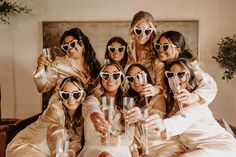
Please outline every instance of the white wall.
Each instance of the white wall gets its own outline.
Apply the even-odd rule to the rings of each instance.
[[[2,117],[7,118],[13,117],[24,118],[35,114],[41,111],[41,94],[37,93],[32,77],[32,73],[35,67],[37,58],[42,47],[42,21],[98,21],[131,20],[133,16],[137,11],[142,10],[148,11],[153,14],[156,20],[199,20],[199,35],[200,57],[202,68],[212,75],[216,79],[219,90],[216,98],[210,106],[216,116],[220,118],[222,117],[232,124],[236,126],[236,119],[234,115],[236,110],[236,97],[234,93],[236,89],[236,80],[233,80],[228,83],[220,79],[223,71],[211,56],[216,55],[218,47],[217,45],[220,41],[222,37],[231,36],[236,33],[236,16],[235,12],[236,0],[200,0],[196,1],[190,0],[167,0],[163,1],[159,0],[101,0],[97,1],[91,0],[39,0],[35,1],[29,0],[21,0],[33,9],[33,13],[29,16],[21,15],[11,18],[11,25],[0,25],[0,77],[2,92]]]

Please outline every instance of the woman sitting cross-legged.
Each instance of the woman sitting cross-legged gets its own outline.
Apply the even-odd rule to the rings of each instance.
[[[37,121],[28,126],[23,130],[15,136],[15,137],[8,145],[6,151],[6,157],[20,157],[24,156],[31,157],[47,157],[56,156],[57,150],[57,144],[60,139],[62,143],[67,143],[68,149],[66,153],[70,157],[76,157],[82,147],[81,146],[81,141],[83,133],[83,129],[82,108],[81,103],[85,97],[85,93],[83,88],[81,84],[81,80],[76,77],[67,77],[62,81],[58,94],[61,100],[54,104],[50,105],[43,113],[38,119]]]
[[[83,104],[83,116],[85,120],[84,124],[85,134],[85,145],[78,157],[131,157],[131,153],[129,149],[129,145],[132,144],[134,133],[135,128],[134,126],[129,129],[130,132],[128,136],[125,133],[125,123],[123,115],[122,99],[125,94],[123,86],[124,77],[123,70],[118,64],[114,63],[106,63],[102,68],[100,75],[97,79],[97,83],[96,87],[92,89],[92,95],[88,96]],[[110,99],[110,106],[106,106],[107,103],[103,100],[107,100]]]
[[[183,59],[178,59],[169,64],[166,69],[166,79],[168,91],[167,96],[167,106],[168,110],[166,119],[162,120],[159,115],[152,115],[146,119],[146,128],[152,129],[160,132],[160,136],[164,139],[168,139],[171,137],[178,135],[180,140],[186,148],[187,151],[180,157],[201,157],[222,156],[233,157],[236,153],[236,141],[232,135],[219,125],[217,121],[214,118],[210,109],[209,108],[207,103],[203,105],[199,105],[198,103],[186,103],[185,98],[190,93],[196,89],[198,85],[197,84],[196,77],[193,69],[191,65],[187,60]],[[178,93],[174,94],[173,84],[171,84],[172,80],[178,87]],[[183,107],[181,112],[181,108],[180,110],[181,103]]]

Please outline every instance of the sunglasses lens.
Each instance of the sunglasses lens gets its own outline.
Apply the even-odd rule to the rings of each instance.
[[[172,78],[174,75],[175,74],[171,72],[167,72],[166,74],[167,78]]]
[[[80,98],[81,94],[80,92],[77,92],[73,93],[73,98],[77,100],[78,99]]]
[[[76,42],[77,41],[73,41],[70,43],[70,47],[75,48]]]
[[[124,52],[125,48],[123,47],[119,47],[118,50],[120,53]]]
[[[150,35],[152,33],[152,29],[147,29],[143,32],[145,32],[145,35]]]
[[[155,44],[155,48],[158,52],[161,48],[161,45],[159,44]]]
[[[109,79],[109,74],[107,74],[103,73],[102,75],[102,79],[107,80]]]
[[[127,77],[127,79],[129,82],[133,82],[134,80],[135,79],[131,76]]]
[[[134,30],[135,34],[139,36],[140,35],[142,34],[142,30],[138,28],[135,28]]]
[[[61,97],[65,100],[68,100],[70,96],[69,93],[61,93]]]
[[[178,72],[177,74],[180,80],[181,79],[184,77],[185,73],[186,72]]]
[[[169,46],[170,45],[163,45],[162,44],[163,48],[164,51],[168,50]]]
[[[113,53],[115,52],[115,48],[113,47],[109,47],[108,50]]]
[[[70,48],[66,45],[63,45],[61,46],[64,51],[66,51]]]
[[[114,72],[113,77],[115,80],[119,79],[120,75],[120,73],[115,73]]]
[[[141,80],[142,78],[141,74],[137,74],[136,77],[138,80]]]

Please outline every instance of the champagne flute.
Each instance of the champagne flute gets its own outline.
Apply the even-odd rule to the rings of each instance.
[[[144,85],[143,86],[147,84],[147,74],[143,71],[141,72],[140,73],[140,79],[139,80],[140,84]],[[145,95],[145,104],[147,107],[148,103],[148,99]]]
[[[179,78],[175,77],[171,77],[173,78],[168,78],[168,82],[171,89],[174,94],[179,94],[179,89],[180,91],[181,87],[179,83],[180,82]],[[180,111],[181,115],[184,116],[185,116],[183,109],[183,104],[179,101],[177,101]]]
[[[102,109],[105,120],[108,122],[108,129],[106,137],[106,145],[109,145],[110,143],[110,139],[111,127],[113,114],[114,108],[114,97],[110,97],[104,96],[102,98]]]
[[[147,131],[144,126],[146,118],[148,118],[148,110],[145,106],[145,108],[140,108],[141,112],[141,117],[139,121],[140,125],[140,138],[142,139],[140,139],[143,145],[144,149],[141,155],[139,155],[144,157],[149,155],[148,140],[147,135]]]
[[[43,48],[43,55],[50,63],[51,59],[51,48]],[[45,66],[46,71],[48,72],[50,69],[48,66]]]
[[[134,107],[134,98],[130,97],[123,97],[123,106],[124,116],[126,116],[126,112],[130,109]],[[128,136],[129,126],[129,124],[125,118],[125,135]]]

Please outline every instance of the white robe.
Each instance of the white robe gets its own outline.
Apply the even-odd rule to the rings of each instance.
[[[217,121],[213,117],[212,113],[207,105],[192,104],[184,108],[184,112],[185,116],[182,116],[180,112],[178,112],[172,117],[168,118],[163,121],[166,128],[167,139],[171,137],[179,135],[181,141],[190,151],[182,155],[183,157],[188,156],[221,156],[223,155],[228,157],[235,156],[236,152],[236,141],[232,135],[219,125]]]
[[[90,114],[93,112],[98,112],[102,114],[101,110],[100,109],[100,103],[95,96],[88,96],[84,102],[83,105],[82,110],[85,121],[84,122],[84,128],[85,144],[82,150],[78,156],[79,157],[95,157],[99,156],[102,152],[108,152],[114,156],[112,157],[131,157],[131,153],[128,147],[132,144],[134,135],[134,127],[130,127],[130,132],[129,136],[126,136],[124,131],[124,127],[121,123],[121,114],[116,108],[113,116],[112,131],[112,132],[118,136],[118,143],[115,145],[102,145],[100,141],[101,138],[98,132],[97,133],[90,118]]]

